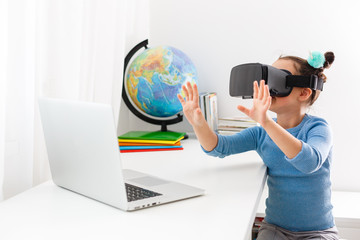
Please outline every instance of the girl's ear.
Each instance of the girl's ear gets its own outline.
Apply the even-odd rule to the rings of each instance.
[[[303,102],[303,101],[307,101],[310,97],[312,93],[312,90],[309,88],[301,88],[300,94],[299,96],[299,100]]]

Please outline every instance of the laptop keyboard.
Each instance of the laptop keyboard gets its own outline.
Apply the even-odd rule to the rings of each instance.
[[[152,197],[158,196],[162,195],[162,194],[148,190],[142,188],[126,183],[125,183],[127,194],[127,198],[128,202],[139,200]]]

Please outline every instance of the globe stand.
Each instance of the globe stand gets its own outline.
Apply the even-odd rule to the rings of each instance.
[[[172,132],[174,131],[169,131],[167,128],[167,124],[166,122],[162,122],[161,125],[161,130],[159,131],[164,132]],[[185,134],[183,139],[182,140],[188,139],[189,138],[188,134]],[[181,117],[182,120],[182,115],[178,114],[178,117]]]
[[[160,131],[164,132],[168,132],[167,125],[169,125],[174,124],[183,121],[183,117],[184,116],[179,113],[172,119],[163,119],[165,120],[159,119],[151,118],[145,115],[135,108],[133,104],[131,102],[126,92],[125,88],[126,70],[129,63],[131,59],[135,54],[137,51],[144,47],[146,50],[148,43],[148,39],[146,39],[138,44],[129,52],[125,58],[124,63],[123,80],[122,97],[125,103],[131,112],[136,116],[146,122],[157,125],[161,125],[161,129]],[[183,139],[187,139],[188,135],[186,134]]]

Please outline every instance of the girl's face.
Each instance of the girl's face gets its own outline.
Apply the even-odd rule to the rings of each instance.
[[[272,97],[272,102],[269,110],[274,112],[278,114],[280,113],[287,112],[294,110],[299,106],[299,102],[297,101],[296,100],[296,95],[299,90],[302,90],[299,88],[295,88],[295,86],[289,96],[283,97]],[[283,69],[287,70],[293,74],[294,75],[295,75],[299,74],[297,68],[295,64],[292,60],[280,59],[279,59],[272,64],[272,66],[279,69]]]

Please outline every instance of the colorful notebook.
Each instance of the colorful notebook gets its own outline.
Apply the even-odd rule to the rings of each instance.
[[[186,134],[187,133],[179,132],[166,132],[158,131],[154,132],[146,131],[131,131],[119,136],[119,139],[123,139],[142,140],[152,140],[171,141],[177,141],[183,138]]]
[[[135,152],[156,151],[177,150],[181,150],[183,149],[180,143],[180,140],[183,139],[186,133],[178,132],[163,132],[159,131],[155,132],[145,131],[130,131],[118,137],[120,152]]]

